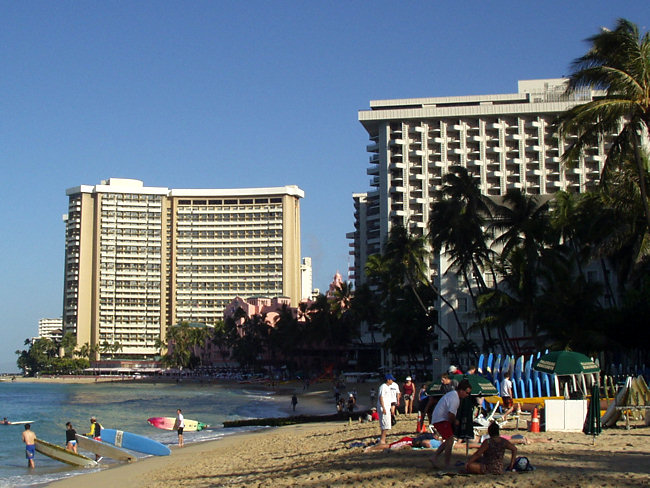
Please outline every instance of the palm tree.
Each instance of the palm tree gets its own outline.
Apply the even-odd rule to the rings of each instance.
[[[384,256],[388,261],[388,267],[390,279],[392,286],[407,286],[411,289],[419,305],[429,317],[431,313],[430,308],[425,303],[418,291],[418,284],[426,285],[451,310],[463,339],[468,339],[466,330],[461,324],[455,308],[427,276],[428,269],[427,262],[430,256],[427,246],[426,237],[413,235],[403,226],[394,226],[390,232],[384,250]],[[436,321],[431,320],[433,325],[437,326],[451,343],[453,339],[449,332]]]
[[[487,245],[485,228],[492,215],[493,202],[480,193],[480,189],[475,179],[468,173],[467,169],[459,166],[452,166],[443,179],[444,186],[441,192],[441,199],[433,205],[429,221],[429,237],[434,253],[445,252],[451,259],[449,270],[455,269],[462,274],[474,305],[474,309],[478,310],[476,296],[487,291],[487,286],[483,277],[483,270],[489,268],[496,284],[496,277],[491,265],[491,251]],[[471,276],[475,277],[477,290],[472,287]],[[487,340],[481,327],[484,343]]]
[[[604,97],[573,107],[558,118],[560,135],[578,135],[563,156],[565,162],[577,162],[586,149],[598,144],[604,135],[615,134],[603,171],[603,181],[606,181],[609,173],[622,165],[627,158],[631,158],[635,163],[647,225],[650,229],[650,208],[647,191],[648,151],[650,127],[650,37],[648,33],[641,35],[638,26],[625,19],[619,19],[614,30],[605,29],[588,39],[592,46],[587,53],[573,62],[573,72],[569,78],[568,93],[578,92],[586,88],[603,89],[607,93]]]

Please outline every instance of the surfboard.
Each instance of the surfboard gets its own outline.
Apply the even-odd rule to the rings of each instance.
[[[479,357],[477,368],[477,372],[480,374],[484,373],[483,372],[484,360],[484,354],[481,354]]]
[[[543,390],[546,396],[550,397],[551,395],[551,390],[549,380],[549,375],[545,373],[544,372],[543,381],[543,386],[544,386]]]
[[[137,461],[137,457],[133,454],[127,451],[111,445],[104,442],[98,441],[88,437],[76,434],[76,439],[78,444],[78,448],[91,452],[96,455],[122,461],[130,462]]]
[[[15,425],[30,424],[35,422],[36,421],[27,420],[25,421],[10,421],[7,423],[0,423],[0,425]]]
[[[535,389],[535,394],[530,396],[534,397],[536,396],[538,397],[542,397],[542,391],[541,382],[539,377],[538,377],[534,379]]]
[[[621,411],[616,409],[617,406],[623,406],[626,404],[631,382],[631,378],[628,378],[625,385],[619,389],[614,400],[608,407],[605,413],[601,417],[601,422],[604,427],[614,427],[621,415]]]
[[[526,380],[527,386],[527,397],[535,397],[536,395],[533,386],[533,382],[531,378],[529,378]]]
[[[529,359],[526,362],[525,360],[524,377],[525,381],[527,381],[531,379],[532,369],[533,355],[531,355]]]
[[[35,447],[36,451],[58,461],[66,463],[74,466],[91,467],[99,465],[96,461],[88,457],[69,451],[62,447],[36,438],[35,443]]]
[[[152,439],[136,434],[124,431],[113,429],[107,429],[103,428],[101,432],[102,441],[119,447],[146,454],[162,456],[171,454],[170,448]]]
[[[165,430],[174,430],[174,427],[176,419],[175,417],[153,417],[148,419],[147,418],[147,422],[154,427]],[[199,431],[210,426],[206,424],[194,420],[184,419],[184,432],[195,431]]]
[[[527,396],[526,390],[525,383],[523,378],[520,378],[518,382],[519,384],[519,397],[522,398],[526,398]]]
[[[500,379],[499,376],[502,359],[501,354],[498,354],[493,364],[493,374],[495,378],[496,379]]]
[[[487,365],[486,367],[487,373],[492,374],[493,372],[493,353],[489,353],[487,360]]]
[[[523,355],[516,359],[516,360],[513,373],[515,379],[518,381],[521,379],[524,366],[523,364],[524,360],[524,359]]]
[[[554,390],[555,396],[561,396],[561,395],[558,376],[555,374],[552,375],[552,376],[554,384]]]

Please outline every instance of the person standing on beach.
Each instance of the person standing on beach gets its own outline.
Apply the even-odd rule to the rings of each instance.
[[[456,418],[457,411],[460,404],[460,400],[470,395],[471,391],[471,386],[468,380],[464,379],[458,385],[457,389],[449,392],[444,395],[437,404],[432,415],[432,422],[435,428],[444,440],[431,459],[432,464],[437,467],[440,454],[445,453],[445,469],[450,466],[451,453],[454,443],[454,427],[460,423]]]
[[[502,419],[503,421],[507,420],[507,416],[512,412],[514,408],[513,397],[513,387],[512,382],[510,379],[510,374],[511,373],[507,372],[504,374],[504,378],[501,384],[501,389],[500,393],[505,411]]]
[[[392,429],[391,414],[391,404],[393,395],[391,390],[391,386],[395,380],[394,376],[390,374],[386,374],[385,378],[386,382],[381,385],[379,389],[377,410],[378,410],[380,416],[379,420],[381,433],[380,440],[380,444],[386,444],[386,437],[388,430]]]
[[[296,394],[295,393],[292,395],[291,402],[293,411],[295,412],[298,401]]]
[[[24,431],[22,434],[22,439],[26,446],[26,457],[28,461],[28,468],[35,468],[34,458],[35,456],[35,443],[36,437],[35,433],[31,429],[31,424],[25,424]]]
[[[180,408],[177,410],[177,414],[174,426],[174,429],[177,430],[178,436],[178,446],[182,448],[184,445],[183,435],[184,425],[184,417]]]
[[[73,451],[74,453],[78,453],[76,435],[76,430],[72,426],[71,422],[66,422],[66,450]]]
[[[415,395],[416,387],[415,383],[412,382],[412,378],[408,375],[404,384],[402,388],[404,393],[404,414],[411,414],[412,412]]]

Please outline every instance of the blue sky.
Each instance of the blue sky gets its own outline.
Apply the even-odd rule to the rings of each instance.
[[[36,333],[38,318],[60,316],[62,304],[64,229],[61,217],[67,206],[66,188],[84,184],[93,185],[111,176],[141,179],[146,185],[179,188],[225,188],[298,185],[306,192],[302,205],[302,255],[313,257],[314,285],[324,290],[337,270],[344,274],[350,262],[345,234],[353,230],[352,193],[368,190],[366,134],[357,120],[357,110],[369,108],[369,100],[380,99],[517,92],[517,79],[554,78],[568,73],[571,61],[586,51],[585,39],[624,16],[647,30],[650,8],[647,1],[495,1],[358,1],[190,1],[60,1],[0,1],[0,153],[2,201],[0,208],[1,241],[0,324],[0,371],[15,370],[15,350]]]

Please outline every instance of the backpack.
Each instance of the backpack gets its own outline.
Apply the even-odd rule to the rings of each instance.
[[[524,472],[531,471],[535,469],[530,463],[527,457],[521,456],[517,457],[514,464],[513,471],[520,472]]]

